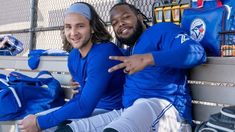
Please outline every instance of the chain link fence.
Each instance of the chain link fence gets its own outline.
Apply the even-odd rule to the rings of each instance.
[[[1,1],[1,5],[0,12],[1,13],[0,18],[0,35],[3,34],[11,34],[13,35],[17,38],[24,43],[24,49],[28,50],[30,46],[29,41],[29,34],[28,30],[30,26],[30,1],[28,0],[8,0],[6,1]]]
[[[24,46],[24,51],[21,55],[27,56],[29,50],[36,49],[62,49],[62,41],[60,35],[61,30],[63,26],[64,11],[74,2],[80,2],[77,0],[16,0],[8,0],[6,1],[2,1],[0,11],[1,12],[0,19],[0,35],[7,34],[11,34],[23,42]],[[96,10],[101,17],[109,26],[107,27],[113,36],[115,36],[109,23],[109,11],[113,5],[119,2],[127,2],[133,4],[138,8],[148,17],[151,22],[152,18],[152,6],[155,0],[82,0],[94,6]]]

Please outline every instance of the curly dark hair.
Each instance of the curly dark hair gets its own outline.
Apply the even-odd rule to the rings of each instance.
[[[68,52],[70,52],[71,51],[73,47],[72,46],[68,41],[66,38],[65,33],[64,35],[64,30],[61,30],[61,34],[62,42],[63,44],[62,49]]]
[[[144,20],[143,22],[148,29],[149,26],[147,22],[149,22],[149,20],[146,16],[146,15],[143,14],[140,10],[141,9],[139,9],[133,5],[126,2],[120,2],[116,4],[110,9],[109,13],[110,12],[115,8],[115,7],[125,5],[129,7],[133,12],[133,13],[137,15],[140,14],[143,16]]]

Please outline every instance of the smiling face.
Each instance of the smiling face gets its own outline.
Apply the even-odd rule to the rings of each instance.
[[[142,33],[144,29],[141,19],[140,14],[136,14],[126,5],[121,5],[116,7],[115,7],[111,10],[110,15],[110,17],[111,23],[117,39],[122,43],[126,44],[130,46],[133,46]]]
[[[79,49],[81,53],[87,53],[90,49],[92,45],[91,39],[93,30],[92,29],[90,25],[90,24],[89,20],[85,17],[77,13],[71,13],[67,15],[66,14],[64,21],[64,30],[66,38],[68,41],[73,47],[73,48],[77,48]]]

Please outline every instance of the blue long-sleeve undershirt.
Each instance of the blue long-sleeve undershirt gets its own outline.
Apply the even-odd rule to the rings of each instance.
[[[41,129],[44,129],[58,125],[61,122],[68,119],[77,119],[86,117],[90,116],[95,108],[100,108],[110,110],[114,109],[118,109],[122,107],[121,99],[124,81],[125,79],[123,72],[120,70],[112,73],[108,73],[108,69],[118,63],[117,61],[109,60],[108,57],[112,55],[118,56],[122,55],[118,48],[114,44],[110,43],[104,43],[102,44],[93,44],[92,48],[86,57],[82,58],[78,49],[73,49],[70,54],[68,60],[68,64],[69,70],[74,80],[80,83],[81,87],[78,95],[66,104],[59,109],[46,115],[40,116],[38,118],[38,122]]]

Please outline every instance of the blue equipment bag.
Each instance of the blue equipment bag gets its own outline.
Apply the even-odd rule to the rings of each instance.
[[[210,116],[208,121],[203,122],[196,127],[195,132],[234,132],[235,130],[235,106],[231,106],[227,107],[223,107],[219,113],[214,114]]]
[[[220,49],[220,45],[219,32],[223,31],[225,28],[225,22],[227,14],[227,9],[223,6],[219,7],[218,7],[210,9],[197,9],[193,8],[185,9],[181,23],[182,28],[186,29],[186,30],[194,40],[200,42],[205,49],[208,56],[220,56],[221,54]]]
[[[225,5],[229,10],[229,12],[226,24],[226,31],[234,31],[235,29],[235,0],[222,0],[223,5]]]
[[[32,78],[17,72],[11,72],[8,77],[0,73],[0,101],[0,121],[21,119],[25,117],[25,116],[29,114],[33,114],[52,108],[63,105],[65,103],[64,100],[64,96],[62,93],[60,83],[47,71],[42,71],[34,78]]]
[[[227,8],[228,12],[228,16],[226,20],[226,29],[224,30],[228,31],[235,30],[235,0],[192,0],[192,7],[195,8],[205,9],[209,9],[222,6],[223,5]]]
[[[13,119],[21,115],[20,111],[22,107],[22,105],[18,95],[16,93],[15,89],[11,87],[8,83],[6,75],[0,74],[0,108],[0,120],[4,120]]]
[[[219,6],[217,7],[222,6],[222,4],[221,0],[192,0],[192,7],[195,8],[213,8]]]

